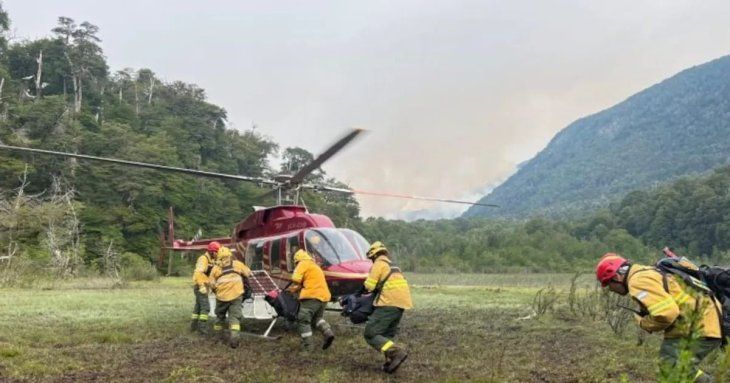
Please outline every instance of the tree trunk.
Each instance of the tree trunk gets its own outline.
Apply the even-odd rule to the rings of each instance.
[[[35,84],[36,88],[36,101],[37,103],[40,99],[42,94],[42,79],[43,57],[43,51],[41,50],[37,59],[36,60],[37,64],[38,64]]]
[[[96,122],[100,124],[100,126],[103,122],[104,100],[105,88],[105,84],[102,84],[100,88],[100,96],[99,107],[96,114],[95,118]]]
[[[139,103],[138,86],[136,81],[135,80],[134,86],[135,104],[135,110],[136,116],[139,116]]]
[[[148,100],[148,105],[151,105],[151,101],[153,96],[153,92],[155,84],[155,80],[152,76],[150,79],[149,95]]]
[[[82,85],[81,76],[78,74],[74,74],[72,78],[73,82],[74,90],[74,112],[79,114],[81,109],[82,95]]]
[[[2,101],[2,97],[4,84],[5,80],[4,77],[0,79],[0,106],[2,106],[2,110],[0,110],[0,121],[4,121],[6,116],[6,110],[7,110]]]

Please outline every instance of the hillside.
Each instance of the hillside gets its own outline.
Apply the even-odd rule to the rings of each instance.
[[[584,214],[621,197],[630,191],[648,187],[685,175],[704,172],[727,163],[730,149],[730,55],[691,68],[647,89],[608,109],[576,121],[557,134],[546,148],[480,202],[501,205],[501,209],[470,208],[463,216],[486,216],[525,217],[533,215],[558,216]]]

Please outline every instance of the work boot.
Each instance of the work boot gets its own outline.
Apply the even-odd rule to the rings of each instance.
[[[238,331],[232,331],[230,337],[230,344],[229,342],[230,347],[234,349],[238,347],[240,344],[240,332]]]
[[[310,336],[306,337],[303,337],[302,340],[302,349],[305,351],[311,351],[313,347],[312,342],[312,337]]]
[[[197,329],[200,334],[205,336],[210,335],[210,327],[207,321],[199,321],[197,325]]]
[[[324,343],[323,341],[322,349],[325,350],[329,348],[332,344],[335,338],[335,336],[332,330],[327,330],[323,332],[324,339]]]
[[[192,319],[190,325],[190,332],[195,332],[198,328],[198,319],[196,318],[197,319]]]
[[[408,355],[407,351],[397,346],[393,346],[385,352],[386,362],[383,367],[384,371],[387,373],[394,373],[398,368],[406,359]]]

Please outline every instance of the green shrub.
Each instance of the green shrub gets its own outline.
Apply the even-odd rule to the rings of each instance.
[[[154,266],[141,256],[134,253],[126,252],[121,255],[121,276],[123,280],[156,280],[160,277]]]

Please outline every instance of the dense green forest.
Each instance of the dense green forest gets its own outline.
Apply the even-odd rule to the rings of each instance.
[[[25,41],[7,41],[10,20],[0,6],[0,143],[74,152],[234,174],[265,177],[281,170],[292,172],[312,160],[312,154],[302,148],[280,148],[274,141],[251,130],[239,131],[228,128],[225,110],[206,101],[204,90],[192,84],[161,81],[151,69],[111,70],[106,63],[96,25],[61,17],[48,38]],[[44,270],[66,276],[100,272],[109,275],[156,275],[151,265],[159,255],[160,235],[167,227],[167,208],[175,207],[177,237],[190,238],[199,231],[205,236],[227,236],[234,224],[251,212],[251,206],[274,203],[260,197],[267,191],[254,184],[210,179],[52,157],[0,151],[0,271],[0,283],[27,270]],[[713,263],[730,260],[730,168],[723,168],[708,176],[688,178],[649,190],[633,192],[602,210],[586,213],[583,218],[517,220],[473,217],[450,220],[406,222],[359,218],[359,206],[353,197],[308,193],[303,196],[310,210],[330,216],[337,225],[355,228],[371,240],[384,240],[404,268],[417,271],[490,272],[556,272],[589,271],[602,253],[614,250],[645,263],[657,258],[658,249],[666,245]],[[310,175],[310,181],[340,185],[320,170]],[[273,169],[268,159],[278,152],[283,159],[282,169]],[[181,272],[188,272],[188,265],[182,264]]]
[[[519,271],[586,271],[591,269],[599,256],[608,251],[618,252],[636,261],[653,262],[660,256],[660,249],[669,245],[679,253],[705,263],[727,265],[730,261],[730,167],[722,167],[708,175],[687,177],[652,189],[632,192],[619,201],[584,218],[567,220],[536,218],[524,221],[487,218],[462,218],[451,220],[406,222],[377,219],[367,219],[361,230],[370,238],[378,238],[390,244],[400,256],[400,260],[407,268],[421,271],[442,270],[486,272]]]
[[[470,208],[464,216],[516,217],[523,218],[538,215],[553,217],[571,217],[580,216],[616,201],[629,192],[667,182],[682,176],[707,172],[716,167],[729,164],[730,140],[730,56],[726,56],[689,69],[646,89],[608,109],[575,121],[556,135],[546,147],[480,202],[500,205],[501,209],[489,209],[477,206]]]
[[[233,174],[260,176],[274,173],[267,159],[279,150],[277,144],[252,130],[240,131],[226,128],[226,110],[207,102],[204,90],[194,85],[180,82],[164,83],[149,69],[110,71],[104,57],[96,26],[88,22],[76,23],[72,18],[60,17],[49,38],[8,43],[5,37],[10,25],[8,14],[0,10],[0,143],[118,158]],[[217,180],[38,155],[22,155],[0,150],[0,188],[3,206],[0,224],[0,241],[6,257],[29,258],[64,265],[65,273],[74,273],[111,255],[154,260],[159,252],[159,235],[167,225],[167,207],[175,207],[177,235],[190,238],[200,229],[204,236],[226,236],[238,220],[251,212],[251,206],[271,204],[273,200],[260,197],[268,191],[250,183]],[[307,193],[304,199],[311,208],[328,215],[338,224],[345,224],[358,217],[358,203],[352,198]],[[288,170],[292,172],[312,158],[311,153],[299,148],[287,148],[282,152]],[[313,175],[318,181],[335,183],[320,170]]]

